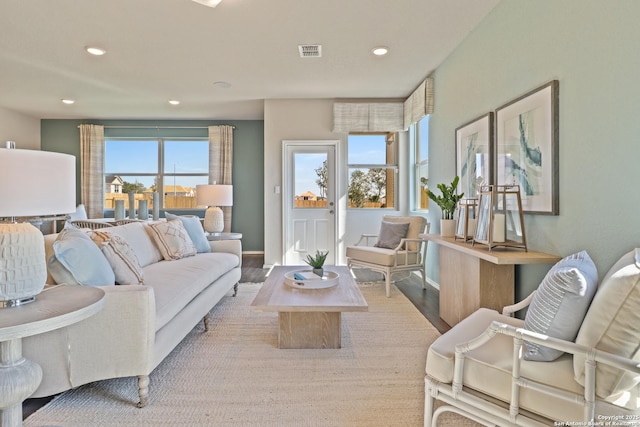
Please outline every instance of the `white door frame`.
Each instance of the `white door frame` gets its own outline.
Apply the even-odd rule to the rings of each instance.
[[[291,190],[288,184],[292,178],[288,160],[288,148],[298,146],[304,147],[323,146],[334,146],[333,182],[334,204],[333,224],[334,234],[334,245],[333,252],[336,266],[339,262],[338,240],[339,220],[339,202],[338,204],[339,192],[338,170],[340,165],[339,146],[339,140],[283,140],[282,151],[282,164],[283,170],[282,174],[283,180],[281,184],[282,192],[282,210],[283,214],[282,231],[282,250],[281,261],[282,265],[286,264],[287,245],[289,229],[288,225],[292,214],[288,208],[288,201],[293,198],[296,194],[291,194]]]

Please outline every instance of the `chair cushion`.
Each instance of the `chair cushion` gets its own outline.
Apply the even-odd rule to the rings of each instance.
[[[377,242],[373,245],[376,247],[394,249],[398,246],[403,238],[406,238],[410,223],[390,222],[382,221],[380,230]]]
[[[585,250],[566,257],[551,268],[536,291],[527,311],[524,324],[525,329],[553,337],[570,341],[574,341],[597,287],[598,275],[596,266]],[[526,347],[525,360],[551,361],[561,356],[563,352],[559,350],[553,349],[529,342],[525,342]]]
[[[577,344],[596,348],[638,361],[640,361],[640,330],[638,326],[640,322],[640,249],[636,249],[621,257],[611,268],[603,279],[595,295],[576,339]],[[611,367],[598,365],[597,372],[596,395],[604,399],[614,399],[640,382],[640,378]],[[574,359],[574,371],[576,381],[584,385],[584,357],[577,355]]]
[[[507,402],[511,396],[513,339],[507,336],[498,334],[483,346],[466,354],[463,381],[464,386]],[[434,342],[427,351],[426,374],[433,379],[448,384],[453,382],[455,345],[466,342],[478,336],[495,320],[517,327],[523,327],[523,320],[501,315],[493,310],[481,308],[460,322]],[[521,376],[571,392],[580,394],[584,393],[582,387],[573,380],[571,356],[566,354],[552,362],[544,363],[542,370],[539,362],[523,360],[521,366]],[[520,394],[522,408],[554,420],[581,420],[583,415],[583,408],[578,404],[542,394],[532,389],[522,388]]]
[[[65,228],[58,235],[52,246],[53,254],[48,261],[48,269],[55,282],[59,284],[63,283],[92,286],[111,286],[115,284],[115,277],[110,265],[100,250],[83,230],[73,228]]]
[[[203,227],[199,217],[194,215],[187,215],[179,216],[166,212],[165,216],[167,220],[171,220],[178,219],[182,222],[198,253],[212,252]]]
[[[388,222],[409,222],[409,228],[407,233],[406,238],[411,239],[417,239],[419,236],[419,234],[425,231],[426,219],[421,216],[408,216],[404,217],[400,216],[385,215],[383,217],[383,221]],[[415,252],[418,248],[418,243],[408,243],[408,249]]]
[[[357,261],[390,267],[395,265],[395,251],[390,249],[366,246],[349,246],[346,250],[346,257],[352,260]],[[408,258],[408,262],[405,262],[405,255],[398,255],[397,261],[399,265],[406,264],[414,264],[418,262],[418,253],[409,253]]]

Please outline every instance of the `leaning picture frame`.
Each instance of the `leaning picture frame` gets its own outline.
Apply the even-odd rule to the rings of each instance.
[[[478,198],[481,186],[491,184],[493,162],[492,143],[494,138],[493,131],[494,127],[493,112],[489,112],[455,129],[456,153],[456,175],[460,177],[459,187],[459,194],[463,193],[465,198]]]
[[[558,157],[559,123],[559,81],[553,80],[498,108],[495,114],[495,128],[496,134],[494,150],[495,179],[494,183],[500,185],[520,185],[523,212],[533,214],[559,215],[559,161]]]

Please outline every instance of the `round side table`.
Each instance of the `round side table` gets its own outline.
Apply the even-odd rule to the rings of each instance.
[[[46,289],[37,296],[34,302],[20,306],[0,309],[0,425],[4,427],[22,426],[22,402],[36,390],[42,379],[42,368],[34,362],[25,359],[22,354],[22,338],[61,328],[81,321],[99,312],[103,306],[104,291],[98,288],[85,286],[57,285]]]

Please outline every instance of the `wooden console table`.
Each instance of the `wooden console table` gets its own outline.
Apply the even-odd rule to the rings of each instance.
[[[479,308],[484,307],[501,311],[503,307],[514,303],[515,293],[514,283],[515,279],[515,265],[534,264],[554,264],[562,258],[557,256],[538,252],[512,248],[493,248],[490,252],[487,246],[480,244],[465,243],[460,240],[440,236],[439,234],[421,234],[420,238],[440,245],[440,283],[439,298],[440,316],[448,325],[453,326]]]

